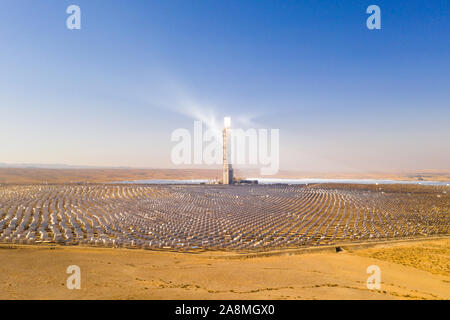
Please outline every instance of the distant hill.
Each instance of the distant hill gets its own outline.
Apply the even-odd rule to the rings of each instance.
[[[63,164],[50,164],[30,163],[0,163],[0,168],[36,168],[55,169],[59,169],[80,168],[94,168],[96,167],[84,166],[78,166]]]

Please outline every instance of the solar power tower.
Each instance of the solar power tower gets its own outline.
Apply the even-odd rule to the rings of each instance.
[[[230,136],[231,118],[229,117],[225,117],[224,119],[223,138],[223,178],[222,183],[225,184],[232,184],[233,182],[233,170],[231,162],[231,153]]]

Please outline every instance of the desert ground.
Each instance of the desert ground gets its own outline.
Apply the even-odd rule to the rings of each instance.
[[[0,245],[0,299],[450,299],[450,238],[421,241],[407,241],[342,247],[343,251],[337,253],[334,247],[315,249],[308,251],[264,253],[265,256],[219,252],[187,253],[161,252],[138,249],[124,249],[23,245]],[[81,289],[69,290],[66,286],[67,277],[66,270],[69,265],[78,265],[81,271]],[[378,265],[381,271],[381,289],[369,290],[366,285],[367,277],[366,270],[369,265]]]
[[[145,169],[123,168],[74,168],[60,169],[27,167],[23,168],[16,168],[0,167],[0,184],[41,184],[46,183],[50,184],[65,183],[108,183],[127,180],[129,181],[140,180],[162,179],[177,180],[202,179],[212,180],[220,177],[220,168],[202,169]],[[342,173],[307,172],[282,170],[270,178],[287,178],[291,179],[300,178],[354,179],[385,179],[411,181],[450,181],[450,171],[446,170],[425,170],[418,172],[414,171],[396,172],[375,172],[353,173],[346,172]],[[248,169],[239,169],[234,171],[237,178],[254,177],[260,177],[260,170]]]
[[[0,186],[0,299],[450,299],[450,191],[448,186],[315,184],[307,185],[155,185],[90,183],[86,184],[9,184]],[[79,266],[81,271],[81,289],[68,290],[66,269],[72,265]],[[367,289],[367,267],[377,265],[381,271],[381,289]]]
[[[37,168],[0,168],[0,184],[61,184],[84,183],[106,183],[118,181],[133,180],[146,180],[159,179],[178,180],[201,179],[217,179],[220,173],[218,170],[200,169],[122,169],[119,168],[115,169],[59,169]]]
[[[378,179],[410,181],[441,181],[445,182],[450,181],[450,170],[430,170],[414,171],[392,172],[326,172],[328,173],[320,172],[310,172],[292,171],[280,170],[275,177],[280,178],[294,179],[299,178],[316,178],[320,177],[326,179]],[[248,172],[244,171],[240,173],[247,176],[251,175],[252,176],[258,176],[256,172]]]

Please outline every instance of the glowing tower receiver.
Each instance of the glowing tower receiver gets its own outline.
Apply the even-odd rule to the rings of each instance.
[[[230,135],[231,119],[230,117],[226,117],[224,118],[223,141],[223,178],[222,183],[225,184],[232,184],[233,182],[233,171],[232,166],[230,162],[231,154],[230,149],[231,151],[230,144]]]

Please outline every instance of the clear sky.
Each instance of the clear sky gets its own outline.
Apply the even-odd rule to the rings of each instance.
[[[417,1],[337,1],[163,0],[159,1],[79,0],[1,0],[0,8],[0,163],[60,163],[78,165],[156,167],[170,167],[171,133],[178,128],[192,129],[194,118],[221,120],[223,116],[232,116],[234,125],[280,129],[280,168],[307,171],[372,171],[450,169],[450,4],[449,0]],[[82,14],[81,30],[68,30],[66,8],[71,4],[80,5]],[[366,9],[371,3],[381,7],[381,30],[368,30]]]

